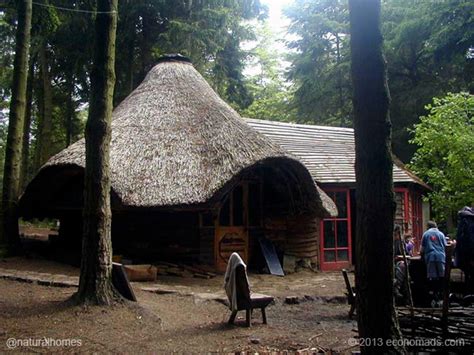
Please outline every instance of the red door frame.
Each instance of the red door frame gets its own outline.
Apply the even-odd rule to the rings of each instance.
[[[322,219],[320,223],[321,238],[320,239],[320,267],[322,271],[328,271],[339,270],[350,267],[352,264],[352,218],[351,213],[350,192],[350,188],[328,188],[323,190],[331,197],[331,193],[336,192],[346,192],[346,199],[347,217],[343,218],[334,217],[326,218]],[[348,246],[341,248],[337,248],[337,222],[335,228],[335,248],[324,248],[324,221],[347,221],[348,242]],[[339,249],[347,249],[348,253],[348,260],[342,261],[337,261],[337,251],[335,254],[336,261],[325,261],[324,256],[324,250],[332,250],[336,251]]]
[[[404,223],[407,227],[411,224],[411,233],[415,243],[415,252],[419,251],[421,243],[421,236],[423,231],[422,220],[422,211],[421,194],[417,192],[413,191],[406,187],[398,187],[393,189],[395,193],[403,193],[404,213]],[[403,227],[403,233],[408,233],[404,225]],[[411,202],[411,210],[410,207],[410,200]]]

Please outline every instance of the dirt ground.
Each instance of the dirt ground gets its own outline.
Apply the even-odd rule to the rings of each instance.
[[[253,292],[269,294],[275,297],[284,298],[288,296],[296,296],[302,298],[307,297],[320,298],[334,302],[344,302],[345,298],[345,285],[340,272],[321,272],[317,273],[310,271],[301,271],[281,277],[264,274],[249,274],[249,279]],[[158,282],[134,283],[136,287],[144,287],[159,286],[165,289],[169,289],[177,291],[180,293],[210,293],[223,294],[223,277],[219,276],[210,279],[188,278],[168,276],[158,276]],[[79,276],[79,269],[72,266],[40,258],[26,258],[16,257],[0,259],[0,268],[47,273],[75,276]]]
[[[0,353],[12,347],[11,338],[17,339],[14,350],[24,352],[142,352],[218,352],[257,351],[261,352],[305,350],[309,352],[332,349],[342,353],[356,349],[347,343],[355,335],[356,323],[347,318],[348,306],[335,298],[332,304],[317,295],[328,297],[343,294],[343,284],[337,274],[324,274],[302,273],[280,278],[268,275],[250,275],[253,290],[257,292],[267,291],[276,297],[276,303],[267,308],[268,325],[262,325],[260,311],[254,311],[252,328],[244,328],[244,312],[238,313],[241,317],[233,327],[226,324],[230,312],[226,306],[218,302],[184,295],[186,293],[160,294],[142,291],[142,283],[132,284],[139,303],[129,303],[111,308],[97,307],[82,308],[68,306],[66,302],[76,288],[57,288],[0,279]],[[42,260],[9,259],[0,263],[0,267],[75,275],[78,269]],[[220,276],[210,280],[171,278],[159,280],[160,285],[200,292],[215,292],[223,287]],[[66,346],[45,347],[21,343],[23,339],[80,339],[80,347]],[[288,304],[283,301],[287,295],[297,295],[302,302],[298,304]]]

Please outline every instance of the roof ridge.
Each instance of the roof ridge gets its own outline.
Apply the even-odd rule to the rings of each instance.
[[[289,126],[293,126],[297,128],[300,127],[315,129],[315,128],[320,129],[324,129],[334,131],[340,131],[353,132],[354,130],[353,128],[347,127],[343,127],[329,126],[309,124],[305,124],[290,122],[285,122],[272,120],[260,119],[251,118],[247,117],[242,117],[246,120],[252,121],[256,123],[261,123],[273,125]]]

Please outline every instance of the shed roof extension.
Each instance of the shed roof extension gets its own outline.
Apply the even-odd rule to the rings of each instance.
[[[355,149],[354,132],[353,128],[347,128],[290,123],[251,119],[246,119],[249,125],[272,140],[286,150],[299,158],[307,168],[316,182],[322,184],[345,183],[355,183]],[[394,158],[393,178],[395,183],[415,183],[429,189],[427,185],[405,167],[395,156]]]

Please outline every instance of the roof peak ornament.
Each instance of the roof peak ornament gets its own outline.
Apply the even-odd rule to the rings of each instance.
[[[157,64],[165,62],[181,62],[188,63],[192,65],[192,62],[190,58],[182,55],[183,54],[177,53],[171,53],[169,54],[165,54],[157,59],[156,61],[156,65]]]

